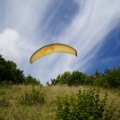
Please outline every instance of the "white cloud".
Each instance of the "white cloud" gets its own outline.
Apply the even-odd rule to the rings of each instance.
[[[7,29],[4,30],[3,33],[0,34],[0,50],[1,54],[5,55],[5,57],[8,57],[10,59],[17,59],[15,60],[19,59],[19,56],[20,52],[18,48],[18,45],[19,35],[17,31],[12,29],[7,28]]]
[[[7,59],[11,60],[17,63],[18,64],[22,63],[23,60],[27,59],[30,55],[30,54],[34,48],[32,45],[33,44],[27,43],[24,39],[26,38],[22,38],[18,32],[16,30],[8,28],[7,28],[1,33],[0,34],[0,54],[2,54],[4,58],[5,57]],[[22,39],[24,40],[22,42],[21,38]]]

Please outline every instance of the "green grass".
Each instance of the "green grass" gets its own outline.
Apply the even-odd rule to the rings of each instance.
[[[89,88],[89,86],[70,87],[66,86],[51,86],[47,87],[35,86],[34,87],[30,85],[26,86],[22,85],[17,85],[19,86],[13,85],[15,86],[6,87],[8,86],[2,87],[0,87],[0,120],[56,120],[57,102],[58,98],[61,98],[67,96],[65,95],[69,96],[73,94],[78,92],[79,88],[81,88],[81,91],[90,89]],[[120,108],[120,89],[113,90],[109,89],[104,89],[100,88],[100,98],[103,99],[104,97],[104,93],[107,92],[108,94],[108,98],[107,103],[108,107],[111,103],[111,102],[119,108]],[[27,105],[24,98],[26,97],[26,99],[29,97]],[[36,103],[36,99],[40,99],[42,98],[43,101],[37,101]],[[33,100],[32,105],[31,104],[30,99],[31,100]],[[34,98],[35,96],[36,98],[35,100]],[[22,101],[22,105],[21,103],[20,101]],[[30,104],[28,104],[29,102]]]

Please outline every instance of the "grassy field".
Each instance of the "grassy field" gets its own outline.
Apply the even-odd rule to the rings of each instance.
[[[17,86],[16,85],[12,86],[0,87],[0,120],[55,120],[56,118],[56,108],[57,110],[56,102],[58,97],[62,97],[66,95],[70,95],[73,93],[77,93],[80,87],[81,89],[82,90],[86,90],[90,88],[87,86],[72,87],[64,86],[57,86],[59,85],[45,87],[35,86],[28,85],[30,86],[19,85]],[[20,101],[23,95],[25,95],[25,92],[30,93],[33,89],[34,88],[35,90],[39,90],[44,92],[45,96],[44,95],[45,101],[45,102],[40,104],[34,105],[28,105],[20,104]],[[104,97],[104,93],[107,92],[108,94],[108,98],[109,98],[107,102],[108,106],[111,102],[114,103],[119,109],[120,107],[120,89],[116,89],[112,90],[110,89],[106,89],[100,88],[100,97],[102,98]]]

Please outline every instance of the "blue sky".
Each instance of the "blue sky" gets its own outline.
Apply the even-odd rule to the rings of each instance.
[[[120,66],[120,6],[120,0],[58,0],[12,0],[0,0],[0,52],[7,60],[11,60],[15,62],[20,69],[23,70],[26,76],[30,74],[40,80],[44,84],[52,78],[56,78],[57,75],[65,72],[66,71],[71,71],[78,70],[82,72],[90,74],[97,70],[103,72],[107,68],[113,69],[112,68]],[[52,43],[61,43],[69,45],[76,49],[78,53],[78,58],[72,55],[59,53],[52,54],[44,57],[38,60],[31,65],[29,62],[31,55],[38,49],[43,46]]]
[[[116,67],[120,66],[120,24],[117,25],[117,26],[108,33],[104,39],[104,42],[103,42],[101,47],[97,53],[92,60],[92,62],[91,66],[96,66],[94,67],[92,67],[88,68],[86,73],[93,73],[95,70],[96,67],[96,70],[99,70],[102,74],[106,68],[113,69],[115,67]]]

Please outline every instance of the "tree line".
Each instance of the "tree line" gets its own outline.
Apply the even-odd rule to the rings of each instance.
[[[55,79],[51,79],[51,84],[65,84],[69,86],[89,85],[99,86],[113,88],[120,87],[120,67],[112,69],[105,69],[104,73],[100,73],[97,69],[96,72],[90,75],[88,75],[79,71],[72,71],[74,72],[67,71],[62,74],[59,74]],[[20,70],[14,62],[9,60],[5,60],[1,54],[0,57],[0,84],[4,84],[2,83],[9,84],[24,84],[29,85],[27,84],[37,85],[41,84],[40,81],[30,75],[27,76],[27,78],[24,74],[24,71]],[[50,85],[49,82],[46,82],[47,85]]]
[[[96,72],[90,75],[88,75],[79,71],[72,71],[74,72],[67,71],[62,74],[59,74],[55,80],[56,80],[56,84],[66,84],[70,86],[88,85],[101,86],[101,87],[116,88],[120,87],[120,67],[112,69],[105,69],[104,73],[100,73],[97,69]],[[52,79],[51,81],[53,81]]]
[[[29,84],[33,84],[37,85],[35,84],[40,84],[40,81],[30,75],[29,74],[26,78],[23,72],[25,71],[23,71],[18,68],[17,67],[16,63],[13,63],[15,62],[9,60],[5,60],[1,54],[0,56],[0,84],[4,84],[2,83],[7,84],[27,84],[25,85]]]

